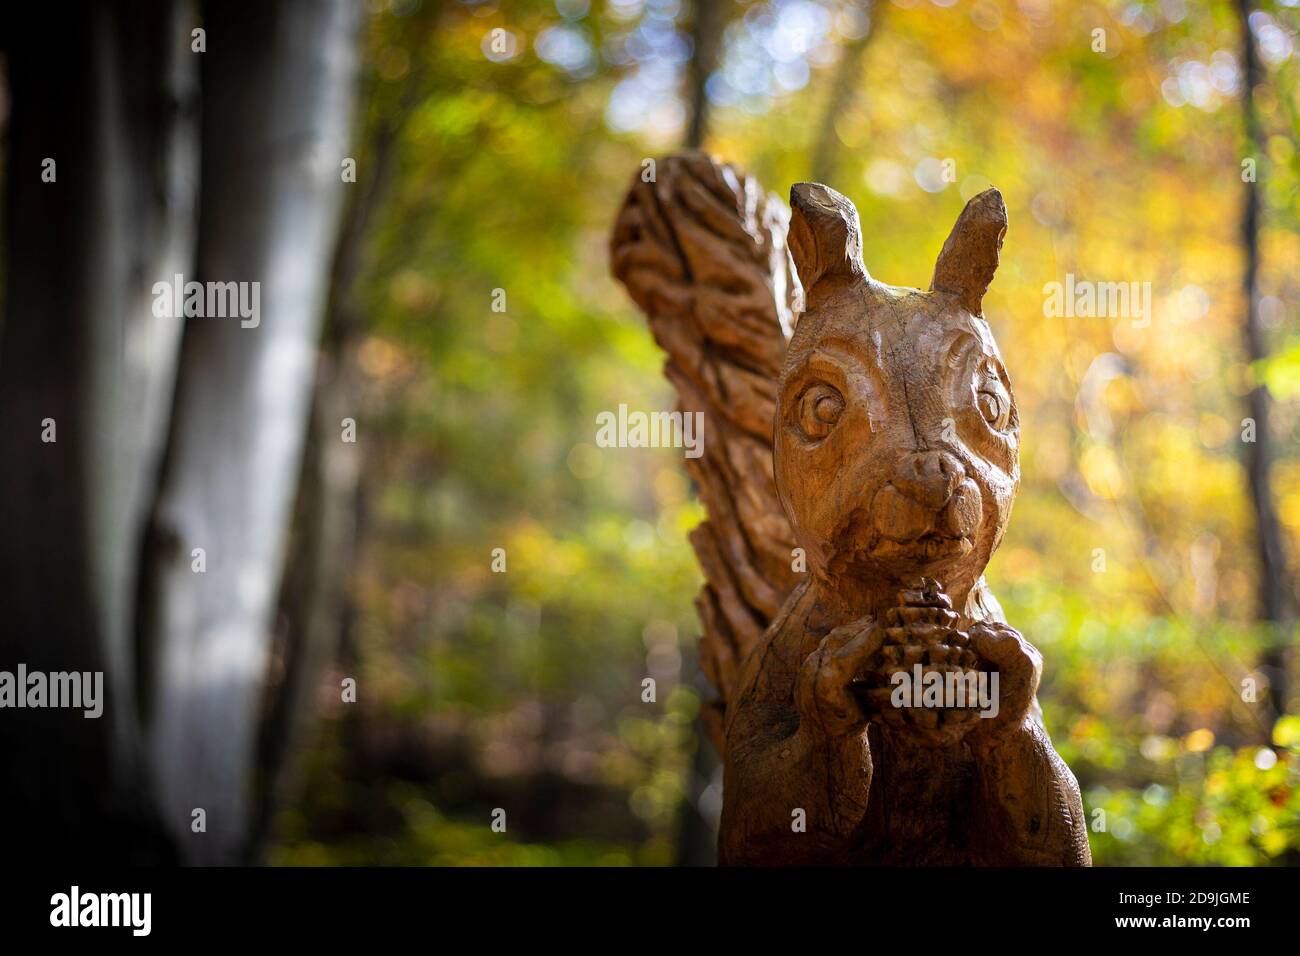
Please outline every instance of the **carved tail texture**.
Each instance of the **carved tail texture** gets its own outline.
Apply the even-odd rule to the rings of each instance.
[[[799,577],[792,569],[793,534],[776,492],[772,463],[772,436],[776,386],[801,293],[785,246],[790,213],[782,202],[737,168],[698,152],[685,152],[657,162],[652,183],[646,170],[638,173],[616,221],[611,241],[612,271],[648,319],[653,336],[668,355],[664,373],[676,389],[682,412],[704,412],[703,456],[685,461],[709,516],[690,535],[707,583],[695,601],[704,629],[700,642],[701,666],[721,696],[705,713],[711,738],[722,752],[722,710],[732,695],[744,657],[759,640]]]

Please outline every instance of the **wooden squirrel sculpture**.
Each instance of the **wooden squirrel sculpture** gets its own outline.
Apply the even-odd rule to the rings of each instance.
[[[662,163],[659,184],[635,184],[614,234],[614,269],[649,316],[685,409],[706,412],[705,456],[694,468],[710,518],[693,540],[709,581],[698,603],[705,626],[701,662],[724,697],[714,712],[725,765],[719,860],[725,864],[1090,865],[1085,820],[1076,780],[1050,744],[1035,697],[1043,664],[1038,651],[1006,622],[982,575],[1005,531],[1019,479],[1017,409],[1006,372],[981,307],[996,268],[1008,218],[1000,193],[991,189],[969,200],[939,255],[929,291],[887,286],[871,278],[862,260],[859,218],[851,201],[821,184],[795,185],[789,215],[740,171],[695,153]],[[763,461],[751,419],[770,410],[771,481],[749,475]],[[781,554],[797,557],[789,575],[776,571]],[[774,494],[787,522],[773,520]],[[765,390],[754,377],[772,375]]]

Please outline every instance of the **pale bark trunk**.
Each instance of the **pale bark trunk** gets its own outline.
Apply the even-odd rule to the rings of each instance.
[[[292,755],[307,732],[322,673],[338,652],[357,609],[352,595],[352,571],[358,557],[360,516],[364,511],[366,423],[361,407],[360,371],[355,358],[365,323],[356,303],[354,287],[360,270],[364,242],[391,183],[400,135],[418,100],[412,95],[375,132],[345,214],[333,262],[322,352],[312,407],[312,427],[305,452],[292,537],[294,565],[283,581],[280,604],[284,627],[279,639],[283,671],[277,686],[269,688],[267,714],[261,740],[259,767],[262,784],[249,859],[260,860],[272,833],[274,807],[287,794],[299,762]],[[343,418],[356,421],[356,442],[348,443],[339,440]]]
[[[246,328],[239,317],[190,319],[186,325],[169,447],[151,527],[142,601],[143,639],[158,652],[147,717],[150,753],[166,825],[190,862],[234,862],[244,857],[249,837],[255,745],[278,588],[316,369],[316,349],[342,192],[340,163],[348,153],[359,6],[348,0],[286,0],[280,3],[212,3],[205,8],[203,163],[197,280],[260,283],[260,324]],[[205,810],[207,832],[192,832],[193,810]],[[192,552],[205,549],[206,573],[192,571]]]

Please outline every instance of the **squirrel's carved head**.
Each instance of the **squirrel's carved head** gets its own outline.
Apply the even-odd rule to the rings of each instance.
[[[797,184],[791,191],[790,251],[804,290],[806,308],[791,340],[778,392],[774,439],[776,483],[813,577],[850,604],[890,602],[901,585],[923,574],[938,579],[955,601],[965,599],[1003,536],[1019,481],[1019,422],[1010,383],[981,305],[996,268],[1008,218],[1001,194],[992,188],[969,201],[940,252],[929,292],[888,286],[874,280],[864,266],[858,213],[849,199],[820,184]]]

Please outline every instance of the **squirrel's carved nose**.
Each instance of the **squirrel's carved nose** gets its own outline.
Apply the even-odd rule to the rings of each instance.
[[[907,454],[899,461],[891,482],[899,492],[916,502],[937,511],[946,505],[966,476],[963,465],[956,457],[944,451],[924,451]]]

